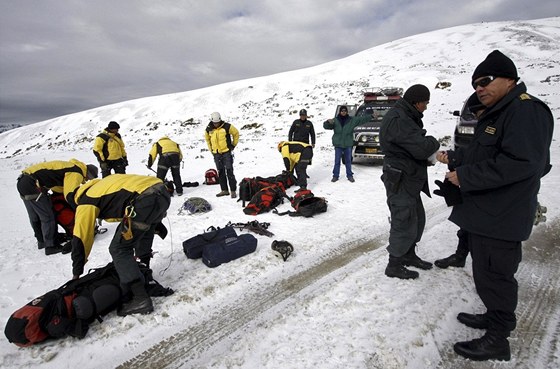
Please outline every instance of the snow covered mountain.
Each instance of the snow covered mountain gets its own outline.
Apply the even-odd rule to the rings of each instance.
[[[330,201],[328,212],[309,219],[282,217],[269,213],[253,217],[244,215],[238,202],[228,198],[215,198],[216,186],[185,187],[185,197],[173,197],[166,222],[171,233],[167,239],[153,242],[157,253],[152,264],[157,281],[176,290],[173,296],[154,299],[155,311],[151,315],[120,317],[111,312],[101,324],[93,324],[86,338],[58,340],[23,349],[0,339],[0,367],[7,368],[166,368],[468,368],[476,366],[451,352],[454,341],[476,338],[479,334],[457,323],[455,317],[459,311],[479,312],[482,306],[474,290],[469,262],[466,268],[422,272],[418,281],[389,280],[382,274],[387,261],[388,214],[379,166],[354,165],[356,183],[330,182],[333,154],[330,131],[323,130],[321,122],[332,117],[337,103],[360,103],[362,88],[377,86],[407,87],[420,82],[432,90],[432,98],[423,119],[428,133],[442,140],[453,133],[456,117],[451,115],[473,91],[469,81],[474,68],[495,48],[513,59],[529,92],[548,103],[557,119],[560,115],[560,17],[537,20],[470,24],[409,37],[384,44],[346,58],[310,68],[218,85],[198,90],[126,101],[25,126],[0,134],[0,249],[0,313],[3,325],[11,313],[35,297],[57,287],[71,277],[71,263],[67,255],[46,256],[38,250],[23,207],[14,186],[20,170],[38,161],[75,158],[95,163],[91,150],[94,137],[112,120],[118,121],[128,151],[129,173],[153,174],[144,167],[152,142],[165,134],[179,142],[185,154],[183,181],[203,181],[204,170],[214,166],[202,134],[213,110],[240,129],[240,142],[235,154],[236,178],[276,175],[284,168],[275,144],[286,139],[289,127],[302,107],[307,109],[318,136],[310,173],[309,189]],[[520,283],[519,326],[511,340],[514,359],[499,368],[543,368],[560,366],[560,281],[556,260],[560,257],[559,226],[560,205],[558,159],[560,151],[557,128],[551,150],[554,168],[543,180],[539,201],[548,207],[548,222],[536,228],[534,241],[529,240],[518,276]],[[257,252],[214,269],[207,269],[200,261],[187,259],[182,250],[182,241],[212,226],[224,226],[228,221],[243,222],[254,220],[270,222],[274,238],[259,236]],[[428,222],[418,253],[429,261],[449,254],[456,248],[455,226],[446,220],[449,212],[441,197],[424,198]],[[97,237],[87,267],[100,267],[111,260],[107,249],[116,225],[108,224],[109,232]],[[191,216],[177,214],[183,200],[190,196],[204,197],[212,203],[212,212]],[[270,252],[272,239],[291,241],[296,251],[285,263]],[[439,164],[429,169],[430,181],[443,178],[447,166]],[[479,363],[476,368],[492,368],[494,363]],[[449,88],[435,88],[439,82],[449,82]]]

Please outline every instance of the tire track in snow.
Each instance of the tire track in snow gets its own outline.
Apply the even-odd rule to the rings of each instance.
[[[388,238],[388,232],[373,236],[372,240],[363,243],[355,242],[343,245],[337,249],[325,254],[318,263],[306,270],[293,275],[275,283],[262,287],[257,291],[249,291],[237,301],[225,305],[210,318],[183,330],[161,341],[142,353],[118,366],[119,369],[128,369],[142,367],[148,367],[152,369],[167,368],[178,368],[187,365],[190,361],[194,361],[204,353],[245,325],[256,319],[265,312],[311,285],[320,279],[336,270],[341,268],[364,254],[386,245]],[[427,220],[426,231],[438,222],[445,221],[447,217],[446,207],[445,204],[426,209]],[[383,228],[388,231],[389,225]]]

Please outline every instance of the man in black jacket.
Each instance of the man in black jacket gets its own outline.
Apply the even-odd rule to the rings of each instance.
[[[479,339],[455,343],[454,350],[460,355],[475,360],[509,360],[511,355],[507,338],[516,326],[516,309],[518,298],[518,286],[515,275],[522,257],[521,242],[528,239],[533,226],[541,177],[550,171],[550,148],[553,131],[553,117],[547,105],[527,93],[525,83],[516,84],[519,78],[513,61],[496,49],[476,68],[472,76],[472,84],[480,101],[487,107],[478,122],[473,141],[466,149],[437,154],[438,161],[452,164],[455,170],[446,174],[447,180],[460,187],[463,202],[454,206],[449,219],[467,232],[469,247],[473,261],[473,276],[477,292],[485,306],[486,312],[482,314],[460,313],[457,318],[462,323],[473,328],[486,329],[486,334]]]
[[[386,276],[404,279],[413,279],[419,276],[418,272],[407,269],[406,265],[425,270],[432,268],[432,263],[424,261],[416,255],[415,250],[416,245],[421,239],[425,225],[425,213],[420,194],[422,192],[429,196],[427,168],[430,163],[428,159],[439,150],[439,143],[433,136],[426,136],[426,131],[423,127],[422,118],[430,99],[430,92],[426,86],[418,84],[410,87],[396,104],[383,118],[380,131],[380,140],[381,148],[385,154],[382,179],[386,189],[387,197],[387,203],[391,213],[391,225],[388,250],[389,254],[389,262],[385,272]]]
[[[316,139],[315,134],[314,127],[311,121],[307,120],[307,113],[306,109],[301,109],[299,113],[301,118],[294,120],[288,134],[288,141],[296,141],[305,143],[310,144],[310,137],[312,147],[315,147],[315,143]]]

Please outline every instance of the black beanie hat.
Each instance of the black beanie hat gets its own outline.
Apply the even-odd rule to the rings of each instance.
[[[477,111],[482,110],[486,108],[480,101],[476,93],[473,93],[468,99],[466,105],[468,108],[472,113],[476,113]]]
[[[115,121],[111,121],[108,125],[107,129],[109,130],[112,129],[120,129],[120,125],[116,122]]]
[[[430,99],[430,93],[429,89],[425,86],[421,84],[417,84],[408,88],[405,93],[403,97],[408,103],[413,104],[420,102],[429,101]]]
[[[486,59],[477,66],[472,76],[472,82],[481,77],[488,76],[502,77],[513,79],[516,81],[519,80],[516,67],[512,60],[498,50],[493,50],[486,58]]]

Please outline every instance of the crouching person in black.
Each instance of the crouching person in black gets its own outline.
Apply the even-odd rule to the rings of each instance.
[[[75,196],[77,207],[72,245],[73,274],[76,279],[82,274],[93,244],[95,224],[97,218],[109,221],[120,221],[109,247],[121,284],[132,292],[132,300],[124,304],[117,314],[121,316],[137,313],[149,313],[153,311],[153,304],[145,288],[144,278],[135,259],[135,255],[143,263],[149,266],[152,250],[154,233],[164,238],[168,232],[161,222],[170,204],[170,193],[161,180],[150,176],[119,174],[115,174],[100,180],[92,181],[80,187]]]
[[[296,184],[300,187],[298,192],[307,188],[307,166],[311,164],[313,153],[312,145],[301,142],[291,142],[281,141],[278,145],[278,150],[282,155],[286,170],[292,174],[295,171],[297,177]]]

